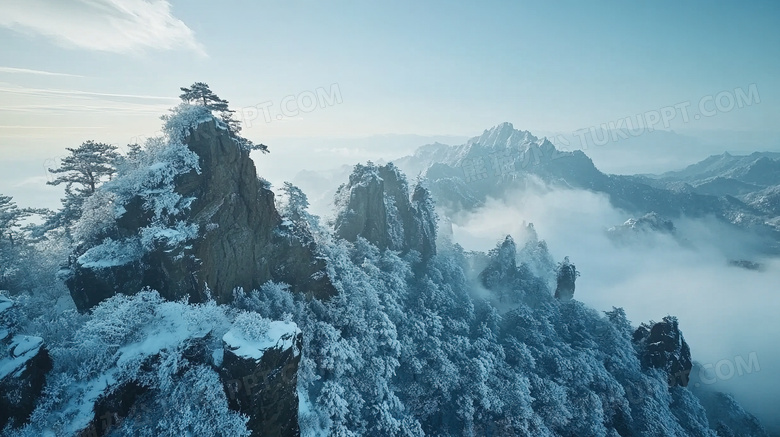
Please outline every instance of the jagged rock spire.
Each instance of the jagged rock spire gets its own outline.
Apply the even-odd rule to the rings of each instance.
[[[370,162],[365,165],[358,164],[350,175],[349,182],[339,187],[336,196],[336,204],[339,210],[335,223],[336,235],[349,241],[354,241],[359,237],[364,238],[381,249],[390,249],[404,252],[411,250],[419,251],[425,260],[436,254],[436,217],[432,199],[428,190],[418,183],[415,187],[410,199],[408,183],[402,172],[391,163],[383,166],[377,166]]]

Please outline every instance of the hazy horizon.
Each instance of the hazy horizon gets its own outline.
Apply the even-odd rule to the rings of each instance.
[[[86,139],[122,146],[159,134],[161,116],[178,103],[179,87],[203,80],[236,111],[247,138],[270,145],[271,154],[256,160],[260,173],[277,182],[286,177],[273,172],[285,167],[291,180],[299,170],[403,156],[419,145],[404,141],[393,147],[380,140],[381,153],[369,154],[367,142],[354,140],[391,135],[472,137],[503,121],[546,137],[563,149],[583,149],[607,174],[673,170],[725,151],[780,151],[780,131],[775,122],[780,114],[780,35],[773,30],[780,5],[768,1],[746,6],[712,6],[706,2],[622,5],[566,3],[562,5],[528,2],[455,5],[444,2],[356,5],[307,3],[305,9],[283,4],[239,3],[224,6],[176,1],[59,2],[10,0],[0,4],[0,117],[0,149],[4,155],[1,184],[18,197],[46,180],[46,166]],[[291,150],[304,144],[323,143],[322,149],[339,149],[341,139],[352,139],[355,150],[350,161],[320,151],[294,156]],[[693,146],[680,138],[660,146],[653,139],[660,130],[694,138]],[[39,187],[29,193],[48,205],[57,191]],[[630,133],[599,141],[600,131],[628,129]]]

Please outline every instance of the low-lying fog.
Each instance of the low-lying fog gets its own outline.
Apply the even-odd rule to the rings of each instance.
[[[520,245],[525,238],[524,222],[533,222],[540,239],[546,240],[553,257],[559,261],[568,255],[581,273],[576,285],[575,298],[598,310],[609,310],[614,306],[623,307],[634,325],[651,320],[658,320],[669,314],[677,316],[695,361],[711,370],[703,379],[709,388],[734,394],[744,407],[758,416],[767,427],[776,432],[780,429],[780,419],[776,415],[776,405],[780,404],[780,355],[776,342],[780,337],[780,323],[776,320],[780,310],[780,259],[757,259],[752,250],[754,238],[711,219],[675,219],[676,232],[674,236],[655,232],[639,233],[632,238],[616,241],[607,234],[606,229],[624,222],[630,215],[611,206],[606,196],[583,190],[549,189],[538,183],[537,188],[507,195],[508,201],[491,200],[480,210],[459,216],[453,228],[455,241],[468,250],[490,250],[507,234],[513,235]],[[760,262],[764,269],[757,271],[727,265],[730,259],[747,259]]]

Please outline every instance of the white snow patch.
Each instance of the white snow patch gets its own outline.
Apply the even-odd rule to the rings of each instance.
[[[75,413],[75,417],[66,425],[66,432],[75,435],[89,426],[94,417],[94,406],[98,399],[105,393],[108,388],[116,383],[115,373],[117,372],[115,368],[97,377],[88,382],[81,382],[74,385],[71,392],[80,394],[77,396],[71,396],[71,400],[64,409],[63,415],[68,416]]]
[[[288,349],[294,347],[294,341],[297,335],[301,332],[294,322],[282,321],[274,321],[269,324],[268,330],[262,339],[246,339],[244,335],[238,330],[234,328],[230,330],[223,336],[223,340],[228,348],[236,355],[243,358],[258,360],[262,357],[266,350],[273,348],[283,349]],[[300,351],[294,350],[295,355]]]
[[[166,302],[158,307],[158,313],[163,321],[156,321],[147,331],[142,341],[124,346],[118,350],[119,357],[116,364],[120,368],[131,362],[139,362],[148,357],[157,354],[166,349],[171,349],[191,338],[202,338],[209,332],[209,328],[193,326],[181,316],[179,302]]]
[[[83,266],[89,268],[103,268],[120,266],[134,261],[140,258],[140,248],[138,242],[133,239],[122,241],[116,241],[107,237],[101,244],[91,248],[78,258],[78,262]]]
[[[212,357],[213,363],[215,366],[221,366],[224,358],[224,349],[220,348],[219,349],[215,349],[212,353]]]
[[[9,348],[11,352],[11,356],[0,361],[0,379],[3,379],[10,374],[14,372],[14,376],[19,376],[26,367],[27,362],[35,356],[38,352],[43,343],[43,339],[40,337],[18,335],[13,338]]]

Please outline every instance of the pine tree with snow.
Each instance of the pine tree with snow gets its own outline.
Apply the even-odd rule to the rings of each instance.
[[[284,182],[281,190],[286,198],[286,202],[282,210],[282,214],[289,218],[293,223],[302,223],[307,221],[309,217],[307,210],[309,206],[308,199],[306,195],[301,189],[289,182]]]
[[[25,210],[19,208],[10,196],[0,195],[0,288],[5,287],[8,278],[16,271],[15,262],[16,246],[19,242],[18,228],[22,219],[29,215]]]
[[[48,185],[59,185],[66,182],[68,188],[72,188],[76,183],[75,194],[85,197],[94,194],[97,188],[106,178],[110,179],[116,171],[115,163],[119,156],[116,146],[89,140],[77,148],[66,148],[71,154],[62,160],[60,167],[56,169],[49,169],[48,171],[58,176],[55,180],[47,182]]]
[[[133,144],[128,144],[127,149],[127,158],[132,160],[136,159],[141,156],[143,150],[141,146],[139,144],[135,143]]]
[[[262,144],[255,144],[251,141],[239,135],[242,129],[239,121],[235,119],[233,115],[236,112],[232,110],[221,111],[219,117],[220,121],[225,125],[229,133],[239,145],[246,150],[259,150],[264,153],[268,153],[269,151],[266,145]]]
[[[184,92],[180,96],[183,102],[193,104],[202,105],[214,113],[218,114],[218,118],[239,146],[246,150],[259,150],[265,153],[270,152],[265,144],[255,144],[250,140],[239,135],[242,129],[239,121],[234,118],[235,111],[230,109],[227,100],[222,99],[212,92],[207,84],[203,82],[196,82],[188,88],[184,87],[179,88]]]
[[[189,103],[200,104],[212,111],[217,112],[224,112],[229,111],[228,105],[228,101],[220,98],[216,94],[212,92],[207,84],[202,82],[196,82],[188,88],[184,87],[179,88],[184,92],[179,96],[183,101]]]
[[[0,239],[5,238],[13,239],[13,236],[17,231],[20,224],[20,221],[29,215],[29,211],[18,207],[11,196],[0,195]]]
[[[25,280],[29,273],[24,267],[30,257],[28,236],[22,227],[22,221],[33,214],[41,214],[43,210],[24,208],[19,208],[11,196],[0,195],[0,289],[13,289],[17,279]]]
[[[99,186],[107,180],[111,179],[116,172],[116,166],[120,158],[116,146],[89,140],[76,148],[66,148],[71,153],[62,160],[59,168],[49,170],[52,174],[59,175],[52,181],[47,182],[48,185],[59,185],[65,183],[65,196],[62,200],[63,206],[61,210],[47,218],[46,222],[43,226],[44,230],[49,230],[59,228],[65,232],[66,237],[70,240],[72,224],[80,217],[84,200],[94,194]]]

